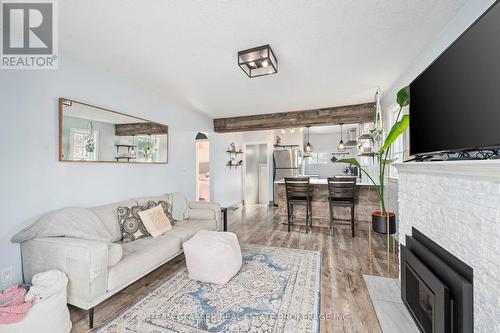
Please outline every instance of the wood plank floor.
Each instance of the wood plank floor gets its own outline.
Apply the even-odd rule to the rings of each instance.
[[[370,256],[367,223],[357,223],[356,238],[350,236],[350,226],[336,226],[336,236],[327,235],[328,230],[323,228],[314,229],[307,235],[303,226],[295,226],[292,232],[288,233],[286,225],[281,224],[275,208],[264,205],[246,205],[238,209],[228,211],[229,230],[236,233],[241,243],[254,244],[322,251],[321,322],[321,332],[381,332],[379,324],[362,275],[366,274],[397,278],[399,269],[397,254],[391,256],[388,269],[385,236],[372,234],[372,248]],[[123,290],[95,308],[95,328],[115,317],[118,313],[139,300],[149,292],[154,289],[185,264],[183,255],[179,256]],[[73,332],[88,332],[87,312],[70,306],[71,318],[73,325]]]

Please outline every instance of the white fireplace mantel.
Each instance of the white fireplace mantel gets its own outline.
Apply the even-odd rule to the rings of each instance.
[[[457,177],[472,180],[482,180],[496,183],[500,183],[500,160],[475,160],[471,161],[444,161],[418,162],[398,163],[393,166],[401,173],[413,173],[434,175],[452,177]]]
[[[500,332],[500,188],[500,160],[474,161],[411,162],[394,165],[399,172],[398,189],[399,215],[399,242],[405,245],[405,235],[411,235],[413,226],[414,227],[474,269],[474,326],[476,332]]]

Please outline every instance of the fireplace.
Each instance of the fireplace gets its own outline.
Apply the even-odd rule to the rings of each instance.
[[[412,228],[412,236],[406,236],[406,246],[401,245],[401,296],[404,303],[422,333],[460,333],[473,332],[473,272],[471,268],[433,241],[414,228]]]

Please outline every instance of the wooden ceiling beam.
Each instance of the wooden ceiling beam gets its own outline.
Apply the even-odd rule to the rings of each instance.
[[[218,133],[253,131],[303,127],[309,125],[335,125],[340,123],[351,124],[374,122],[375,116],[375,103],[365,103],[363,104],[335,107],[298,111],[267,114],[214,119],[214,131]]]

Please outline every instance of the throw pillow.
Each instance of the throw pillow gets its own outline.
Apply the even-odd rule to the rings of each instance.
[[[174,219],[171,212],[171,206],[168,202],[164,201],[158,201],[157,204],[161,205],[165,213],[171,224],[174,224]],[[148,206],[150,203],[151,202],[148,202]]]
[[[159,204],[151,208],[143,211],[139,211],[138,214],[140,217],[142,222],[151,236],[154,238],[156,238],[170,230],[172,230],[171,222],[168,218],[162,206]]]
[[[152,207],[144,206],[133,206],[131,207],[118,207],[117,210],[118,218],[122,235],[122,242],[124,243],[132,241],[149,236],[148,232],[141,220],[138,212],[145,210]]]

